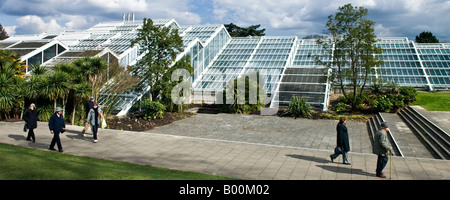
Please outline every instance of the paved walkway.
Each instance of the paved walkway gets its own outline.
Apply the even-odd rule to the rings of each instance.
[[[402,120],[396,113],[381,113],[385,121],[389,123],[390,129],[392,134],[396,141],[404,156],[409,157],[429,158],[431,159],[435,158],[419,139]]]
[[[113,130],[100,130],[99,143],[92,143],[91,137],[82,137],[78,134],[82,128],[78,126],[67,126],[68,131],[61,136],[65,154],[94,157],[112,160],[123,161],[159,167],[212,174],[243,179],[318,180],[348,180],[352,179],[365,180],[381,180],[375,176],[376,155],[366,153],[349,153],[349,160],[353,165],[344,165],[337,163],[331,163],[328,158],[333,149],[317,149],[298,147],[288,147],[280,145],[245,142],[231,141],[154,133],[136,132]],[[425,179],[450,179],[450,161],[446,161],[430,159],[406,158],[394,157],[392,164],[392,179],[410,180]],[[0,142],[27,147],[41,149],[47,149],[52,137],[48,130],[46,123],[40,123],[35,131],[37,139],[36,144],[25,140],[26,133],[22,132],[23,122],[11,123],[0,122]],[[384,171],[389,177],[389,165]],[[341,158],[337,158],[337,162],[342,162]]]
[[[300,147],[314,149],[329,150],[333,150],[336,145],[336,130],[337,120],[312,120],[300,118],[296,119],[290,118],[283,118],[275,116],[246,115],[218,113],[220,114],[197,114],[186,119],[175,122],[168,126],[162,126],[146,132],[174,135],[188,136],[192,137],[254,143],[293,147]],[[372,149],[367,129],[366,123],[351,121],[347,121],[348,130],[349,128],[351,152],[364,153],[371,153]]]

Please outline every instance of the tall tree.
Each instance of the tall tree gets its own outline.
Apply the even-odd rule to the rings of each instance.
[[[88,100],[90,96],[92,90],[91,89],[91,85],[86,81],[73,85],[73,104],[72,119],[71,124],[74,125],[75,121],[76,111],[77,105],[83,102]]]
[[[97,94],[98,90],[100,90],[101,86],[95,85],[96,82],[101,71],[107,68],[107,65],[103,58],[99,57],[83,57],[85,58],[81,58],[74,61],[73,64],[80,69],[81,69],[81,73],[85,75],[86,76],[86,80],[91,84],[91,96],[95,96]]]
[[[3,40],[9,38],[9,35],[8,34],[2,25],[0,23],[0,40]]]
[[[62,99],[66,97],[70,91],[71,87],[70,79],[70,75],[68,73],[60,71],[54,71],[53,73],[46,75],[46,77],[43,81],[43,96],[50,100],[53,100],[54,104],[54,110],[56,110],[57,101],[58,99]]]
[[[330,15],[326,24],[330,38],[328,39],[319,39],[318,43],[327,51],[331,58],[331,62],[327,63],[319,60],[319,63],[325,63],[330,67],[334,68],[333,78],[337,79],[340,85],[344,97],[351,102],[352,109],[355,109],[357,105],[357,94],[361,95],[370,74],[375,72],[375,67],[381,65],[382,61],[378,60],[373,54],[382,54],[382,49],[373,45],[377,42],[374,27],[375,22],[367,19],[368,13],[368,9],[361,7],[353,7],[350,3],[338,8],[338,12],[334,16]],[[353,89],[353,98],[349,99],[344,88],[348,86]]]
[[[420,43],[439,43],[439,40],[430,32],[425,31],[421,33],[417,36],[416,35],[415,42]]]
[[[138,88],[141,92],[145,87],[150,87],[150,94],[153,101],[156,101],[161,98],[161,94],[165,94],[166,85],[169,84],[170,79],[166,79],[168,73],[171,73],[170,67],[173,66],[177,56],[183,49],[183,40],[179,35],[177,29],[172,29],[169,27],[155,25],[151,19],[144,19],[142,28],[138,30],[138,37],[131,42],[131,46],[139,44],[145,54],[141,60],[137,62],[137,64],[132,67],[134,75],[137,75],[140,79],[141,83]],[[179,62],[185,62],[183,58]],[[182,67],[186,65],[178,65]]]
[[[264,33],[266,29],[256,30],[262,25],[252,25],[248,27],[244,28],[245,27],[240,27],[232,23],[228,24],[226,24],[224,25],[229,33],[231,37],[239,37],[258,36],[263,36],[266,34]]]
[[[23,105],[23,95],[24,91],[23,89],[24,83],[24,79],[20,77],[24,74],[19,70],[24,68],[23,66],[15,53],[7,50],[0,49],[0,111],[4,114],[5,118],[9,118],[11,109],[18,105]]]

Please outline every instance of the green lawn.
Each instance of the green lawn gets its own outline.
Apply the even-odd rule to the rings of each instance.
[[[187,172],[154,167],[123,162],[114,161],[85,157],[76,156],[43,150],[32,149],[4,144],[0,144],[0,180],[223,180],[228,178],[192,172]]]
[[[450,93],[436,93],[418,92],[416,96],[416,101],[411,104],[412,105],[419,105],[429,111],[450,111]]]

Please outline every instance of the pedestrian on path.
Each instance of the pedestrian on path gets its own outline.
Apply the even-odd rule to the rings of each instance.
[[[65,122],[62,115],[61,114],[62,109],[59,107],[57,107],[54,114],[51,116],[48,124],[51,134],[53,134],[53,138],[50,145],[49,150],[57,151],[56,150],[54,147],[56,142],[58,147],[58,151],[61,152],[63,152],[63,150],[60,139],[60,133],[63,133],[65,130]]]
[[[103,117],[101,109],[99,108],[97,103],[94,102],[93,104],[93,108],[89,111],[86,124],[87,127],[88,123],[91,125],[91,129],[93,132],[93,142],[96,143],[97,143],[97,136],[99,124],[101,123],[101,120]]]
[[[389,158],[389,154],[392,150],[392,149],[389,144],[387,136],[387,131],[389,131],[389,128],[387,122],[382,122],[380,126],[380,128],[375,134],[374,147],[374,153],[378,155],[377,161],[376,176],[382,178],[386,178],[386,177],[383,172],[382,172],[388,162]]]
[[[35,136],[34,129],[36,129],[37,128],[38,112],[34,103],[31,103],[24,116],[24,120],[28,129],[28,134],[26,140],[28,141],[32,141],[34,144],[35,142]]]
[[[343,164],[350,165],[348,161],[348,152],[350,151],[350,147],[348,131],[346,124],[347,121],[345,117],[340,117],[339,123],[338,123],[336,128],[337,132],[337,144],[335,149],[335,153],[331,155],[330,156],[332,163],[341,153],[343,156]]]
[[[83,137],[85,137],[85,133],[89,128],[90,127],[88,122],[88,118],[87,120],[90,111],[93,107],[93,106],[95,99],[94,97],[90,97],[90,99],[88,103],[86,103],[86,122],[84,127],[81,133]]]

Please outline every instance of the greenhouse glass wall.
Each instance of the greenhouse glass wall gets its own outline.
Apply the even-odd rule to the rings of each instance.
[[[192,75],[193,93],[198,94],[206,93],[211,94],[222,91],[230,80],[258,71],[263,78],[263,88],[272,99],[270,107],[284,107],[288,105],[292,95],[302,96],[316,109],[325,110],[328,106],[328,98],[331,90],[335,85],[330,78],[333,70],[319,64],[314,59],[318,56],[322,61],[329,62],[331,58],[314,39],[300,39],[295,36],[287,37],[268,36],[241,38],[231,38],[223,25],[203,25],[181,26],[173,19],[160,19],[153,22],[158,25],[177,29],[184,42],[184,51],[178,55],[176,59],[182,59],[189,55],[191,65],[195,68]],[[137,37],[138,30],[142,25],[142,21],[135,21],[130,19],[113,22],[103,22],[83,31],[66,31],[59,33],[44,33],[37,35],[23,35],[13,36],[0,42],[0,47],[16,51],[30,67],[25,71],[29,73],[33,63],[51,67],[60,62],[70,62],[78,58],[89,56],[111,57],[122,66],[134,65],[144,55],[138,45],[130,46],[132,40]],[[418,44],[403,37],[393,37],[391,38],[379,38],[375,45],[384,49],[382,54],[376,56],[384,62],[371,77],[395,82],[401,86],[411,86],[421,90],[450,90],[450,44],[441,43],[437,44]],[[131,107],[143,95],[131,93],[123,94],[122,100],[117,106],[119,115],[126,114]],[[214,98],[195,98],[191,100],[198,102],[214,103]]]

